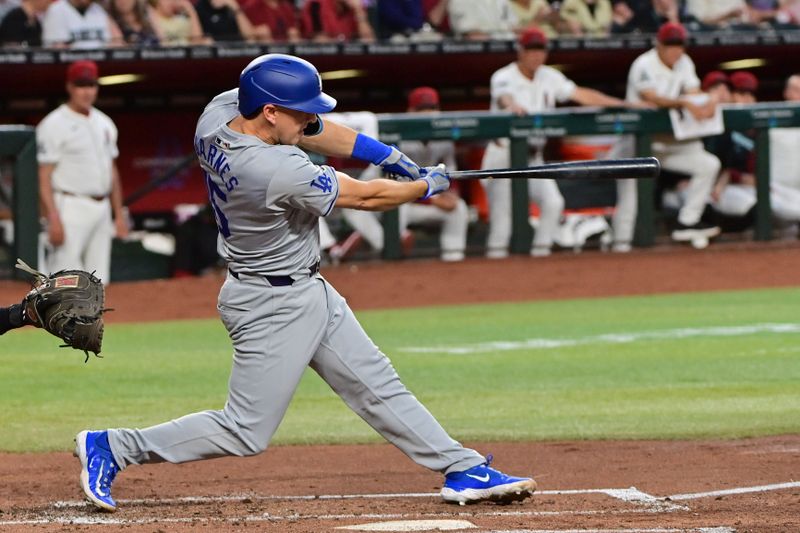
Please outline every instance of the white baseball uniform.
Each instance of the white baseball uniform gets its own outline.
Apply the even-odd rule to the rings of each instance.
[[[676,141],[671,134],[653,136],[652,154],[660,160],[662,168],[691,176],[686,195],[686,202],[679,211],[678,222],[688,226],[694,225],[700,220],[722,164],[717,157],[706,151],[701,140]],[[626,95],[626,100],[635,103],[642,102],[641,91],[652,90],[662,97],[675,99],[700,87],[693,60],[685,53],[670,70],[660,59],[657,50],[653,48],[639,56],[633,63],[629,71]],[[614,237],[617,244],[629,244],[632,240],[637,209],[637,180],[617,180],[618,199],[613,221]],[[607,158],[626,158],[635,156],[635,140],[633,136],[626,135],[622,137],[608,153]]]
[[[500,111],[499,99],[503,96],[511,96],[517,104],[531,114],[554,108],[557,103],[570,101],[576,89],[576,84],[556,69],[543,65],[537,69],[532,80],[526,77],[514,62],[496,71],[491,78],[491,110]],[[511,202],[511,180],[484,180],[483,184],[487,192],[489,207],[489,232],[487,240],[487,257],[502,257],[507,256],[512,227]],[[564,206],[564,200],[555,181],[538,179],[528,181],[530,198],[538,204],[540,209],[540,220],[533,239],[532,255],[549,254]],[[509,139],[499,139],[488,144],[482,163],[483,169],[511,167]],[[542,137],[535,137],[528,140],[532,150],[531,165],[542,164],[542,152],[546,139]]]
[[[51,179],[55,205],[60,217],[64,230],[65,239],[63,244],[52,248],[47,258],[47,269],[54,272],[66,268],[95,271],[97,276],[106,283],[110,280],[110,265],[111,245],[114,234],[110,196],[112,190],[113,164],[118,155],[117,130],[113,122],[107,115],[95,108],[91,108],[88,115],[79,114],[63,104],[46,116],[36,128],[39,164],[54,164]]]
[[[73,48],[103,48],[110,42],[111,38],[108,13],[98,3],[94,2],[82,13],[66,0],[58,0],[49,6],[42,20],[42,40],[45,46],[62,43],[67,43]]]

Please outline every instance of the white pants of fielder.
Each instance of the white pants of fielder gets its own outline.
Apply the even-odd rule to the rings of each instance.
[[[732,184],[724,188],[719,198],[714,204],[715,209],[724,214],[731,216],[743,216],[756,204],[757,198],[755,187],[750,185]],[[778,219],[789,222],[800,222],[800,190],[781,183],[772,182],[770,186],[770,203],[773,216]]]
[[[487,256],[496,258],[507,257],[512,230],[512,208],[511,179],[488,179],[481,181],[487,193],[489,212],[489,232],[487,238]],[[540,212],[539,223],[534,235],[531,253],[535,255],[538,250],[544,254],[550,251],[558,230],[560,218],[564,208],[565,202],[555,181],[548,179],[529,179],[528,184],[529,198],[539,206]],[[507,142],[500,144],[491,141],[487,146],[482,162],[482,169],[509,168],[511,164],[510,157],[510,149]],[[534,158],[529,161],[530,167],[543,162],[541,158]]]
[[[92,272],[106,284],[110,282],[110,271],[111,247],[114,234],[110,200],[106,199],[98,201],[88,197],[67,195],[55,191],[54,199],[64,230],[64,243],[58,246],[49,246],[49,252],[46,259],[46,270],[53,272],[65,269],[79,269]]]
[[[415,203],[409,204],[404,204],[399,207],[399,224],[401,233],[405,231],[409,225],[435,223],[441,224],[440,237],[440,258],[444,261],[459,261],[464,259],[466,246],[468,223],[468,208],[463,199],[458,199],[455,210],[447,211],[432,205]],[[384,246],[384,236],[383,227],[378,217],[373,212],[345,209],[343,215],[348,224],[363,237],[373,249],[382,250]]]
[[[691,176],[686,194],[686,200],[678,215],[678,221],[682,224],[690,226],[699,222],[706,205],[710,199],[710,194],[721,167],[719,159],[705,150],[702,141],[698,140],[682,141],[654,142],[652,146],[653,156],[659,159],[663,169],[687,174]],[[614,238],[616,242],[629,244],[633,237],[638,204],[637,181],[633,179],[617,180],[617,202],[613,222]],[[606,157],[610,159],[635,157],[635,138],[629,135],[621,137],[611,149]]]

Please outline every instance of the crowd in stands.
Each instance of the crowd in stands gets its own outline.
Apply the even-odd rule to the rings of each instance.
[[[800,28],[800,0],[536,0],[0,0],[0,44],[7,46],[45,46],[87,48],[111,46],[198,45],[216,42],[237,41],[264,43],[310,41],[317,42],[395,40],[434,40],[450,37],[461,39],[513,38],[532,25],[541,28],[550,39],[562,36],[606,37],[613,34],[638,33],[653,34],[664,22],[680,22],[691,31],[737,31]]]

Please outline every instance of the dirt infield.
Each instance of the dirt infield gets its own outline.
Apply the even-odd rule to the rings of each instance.
[[[183,465],[150,465],[124,472],[114,487],[121,511],[110,515],[93,511],[82,503],[77,485],[77,462],[68,454],[0,454],[0,531],[258,531],[321,532],[343,527],[390,521],[460,521],[476,526],[468,531],[612,530],[617,531],[702,531],[713,533],[736,531],[800,532],[800,435],[729,441],[675,441],[466,443],[484,453],[494,453],[497,467],[516,473],[534,473],[540,487],[533,500],[509,506],[483,505],[462,507],[443,504],[436,496],[442,478],[416,466],[392,446],[283,446],[251,459],[230,458]],[[715,246],[702,252],[681,248],[662,248],[620,256],[600,253],[560,254],[543,260],[517,258],[501,261],[475,259],[456,265],[427,261],[335,267],[322,270],[356,309],[493,301],[526,300],[800,285],[800,244]],[[120,284],[109,287],[110,322],[212,317],[221,275],[201,278]],[[23,283],[0,282],[0,302],[17,301],[27,288]]]

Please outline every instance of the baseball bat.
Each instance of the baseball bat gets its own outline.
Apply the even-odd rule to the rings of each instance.
[[[489,178],[520,179],[524,178],[545,179],[635,179],[656,178],[660,172],[660,162],[654,157],[575,161],[543,164],[535,167],[516,169],[497,169],[456,171],[448,172],[449,179],[456,180]]]

